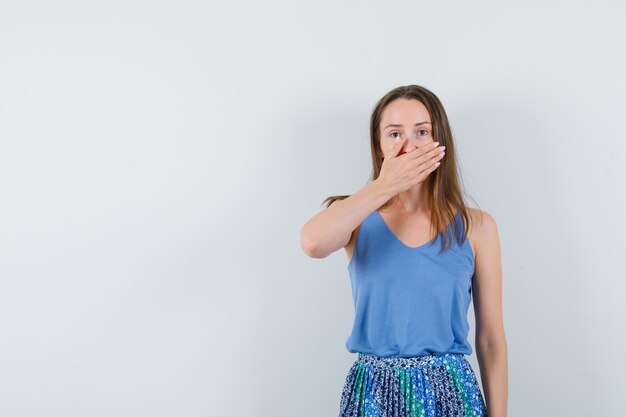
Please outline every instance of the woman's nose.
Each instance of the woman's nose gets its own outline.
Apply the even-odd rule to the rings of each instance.
[[[406,139],[405,138],[403,145],[403,150],[406,154],[406,152],[410,152],[416,149],[417,147],[415,143],[413,143],[413,141]]]

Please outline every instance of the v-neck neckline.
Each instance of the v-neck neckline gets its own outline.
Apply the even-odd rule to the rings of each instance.
[[[417,251],[425,247],[430,244],[434,241],[442,234],[441,230],[435,237],[428,241],[418,246],[414,247],[408,245],[399,239],[387,224],[380,213],[377,208],[375,211],[379,219],[387,231],[394,239],[396,241],[406,248]],[[447,229],[452,223],[451,221],[446,227]],[[452,220],[454,221],[456,218],[456,213]]]

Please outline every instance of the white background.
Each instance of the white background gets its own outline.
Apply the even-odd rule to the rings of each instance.
[[[354,356],[344,349],[354,316],[344,251],[322,260],[308,258],[299,247],[299,230],[329,194],[353,194],[368,182],[371,166],[367,124],[374,102],[398,85],[419,84],[433,91],[442,100],[453,128],[467,193],[498,222],[503,256],[503,302],[509,354],[509,416],[615,416],[623,414],[625,358],[624,256],[626,59],[623,50],[625,6],[617,1],[434,2],[326,1],[202,2],[196,1],[0,2],[0,415],[4,417],[101,416],[337,416],[341,388]],[[470,306],[470,341],[473,347],[473,310]],[[468,358],[478,373],[475,354]]]

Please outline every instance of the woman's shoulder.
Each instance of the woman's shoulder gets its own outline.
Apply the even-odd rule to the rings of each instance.
[[[488,241],[497,235],[497,224],[493,215],[487,211],[477,208],[468,208],[467,211],[470,218],[470,223],[468,229],[468,235],[475,254],[476,254],[483,243]]]
[[[484,210],[477,208],[468,207],[467,210],[470,217],[470,221],[472,226],[476,227],[476,230],[484,230],[485,228],[496,227],[496,222],[494,216],[490,213]]]

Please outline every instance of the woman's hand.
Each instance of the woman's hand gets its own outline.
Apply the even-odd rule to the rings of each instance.
[[[384,158],[380,173],[377,179],[384,187],[395,195],[408,189],[421,182],[440,165],[439,161],[445,153],[445,146],[438,146],[438,142],[432,142],[399,156],[398,155],[402,147],[400,141],[394,144],[389,155]]]

